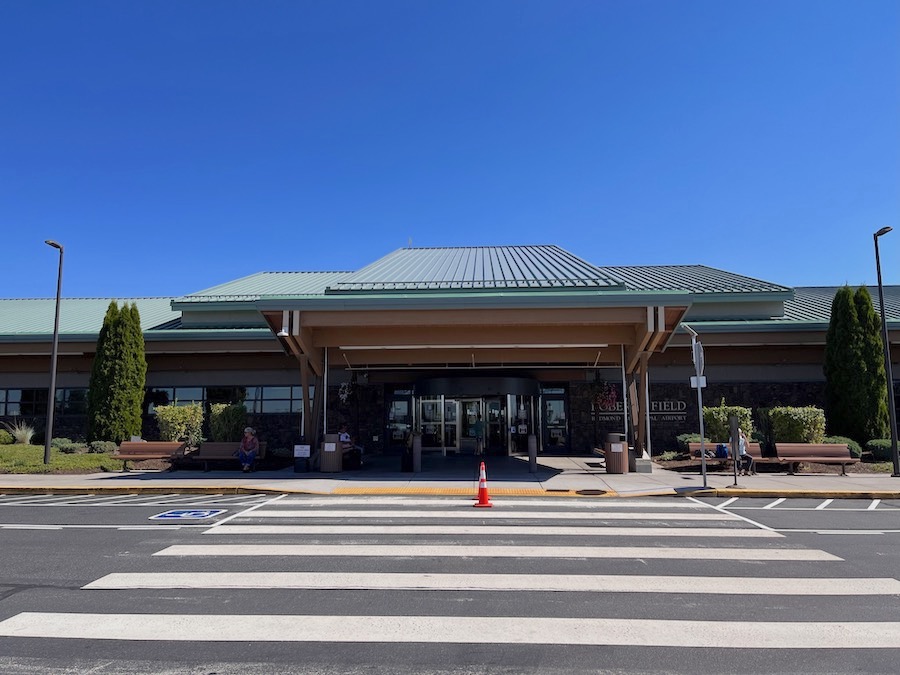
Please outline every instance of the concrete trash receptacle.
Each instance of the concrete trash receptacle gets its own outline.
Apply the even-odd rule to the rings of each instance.
[[[338,434],[326,434],[324,440],[321,455],[320,453],[320,472],[342,472],[342,466],[343,454]]]
[[[610,474],[625,474],[629,472],[628,448],[626,443],[624,434],[616,433],[607,434],[605,446],[605,456],[606,472]]]

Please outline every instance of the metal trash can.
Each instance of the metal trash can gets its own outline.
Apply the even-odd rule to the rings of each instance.
[[[605,448],[605,456],[606,472],[610,474],[627,474],[629,471],[629,453],[624,434],[618,433],[608,433],[606,439]]]

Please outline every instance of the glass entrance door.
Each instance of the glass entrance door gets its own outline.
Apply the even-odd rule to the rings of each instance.
[[[545,389],[542,396],[543,436],[542,441],[543,451],[556,452],[568,451],[569,446],[568,418],[565,391],[562,389]]]

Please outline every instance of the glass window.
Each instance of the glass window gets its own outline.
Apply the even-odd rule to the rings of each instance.
[[[282,400],[264,400],[262,404],[262,413],[287,413],[291,412],[291,401],[288,399]]]
[[[22,390],[18,389],[10,389],[7,393],[7,402],[21,402]]]
[[[264,387],[264,400],[281,399],[291,399],[291,387]]]
[[[200,402],[204,401],[204,387],[179,387],[175,389],[175,396],[176,402],[180,405],[185,405],[194,402]]]

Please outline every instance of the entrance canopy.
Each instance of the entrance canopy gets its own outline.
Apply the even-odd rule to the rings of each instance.
[[[553,245],[451,249],[401,249],[357,272],[336,279],[318,294],[292,298],[267,298],[256,303],[270,327],[294,355],[305,357],[316,374],[323,373],[327,354],[329,363],[353,369],[375,369],[591,367],[620,365],[623,360],[627,373],[636,370],[642,355],[662,350],[690,305],[690,296],[677,291],[632,291],[593,266]]]

